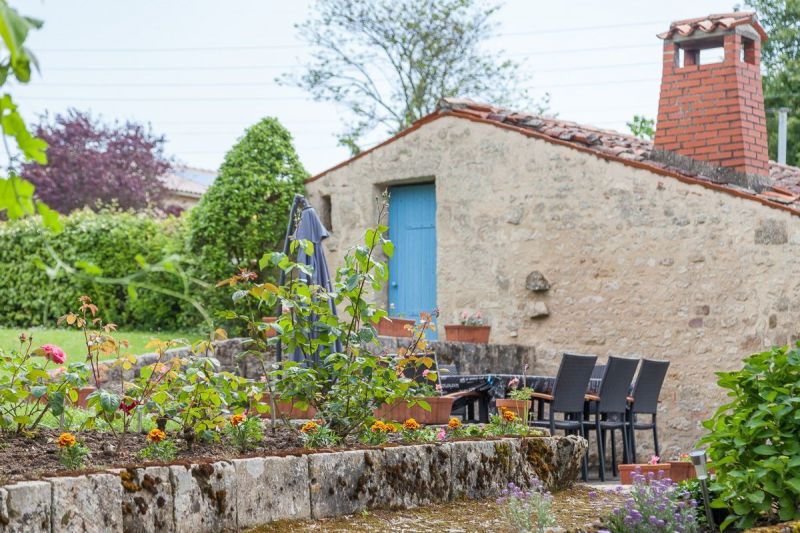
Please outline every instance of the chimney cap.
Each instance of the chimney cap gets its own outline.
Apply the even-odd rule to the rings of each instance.
[[[703,17],[681,20],[672,22],[668,31],[658,34],[657,37],[664,40],[673,38],[676,33],[681,36],[685,37],[693,34],[697,31],[701,31],[707,33],[712,33],[718,29],[729,30],[741,25],[749,25],[758,33],[762,41],[766,41],[768,37],[766,32],[763,27],[759,23],[755,12],[730,12],[732,13],[713,14]]]

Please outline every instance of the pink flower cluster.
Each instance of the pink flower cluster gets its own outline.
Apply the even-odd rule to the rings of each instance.
[[[66,360],[66,355],[64,351],[59,347],[55,345],[49,344],[45,344],[40,347],[44,357],[52,361],[57,364],[63,364]]]

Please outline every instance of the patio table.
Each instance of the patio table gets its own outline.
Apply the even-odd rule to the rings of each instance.
[[[439,377],[443,394],[447,394],[466,391],[479,393],[478,401],[481,413],[488,413],[489,403],[500,398],[505,398],[509,383],[515,378],[519,379],[521,387],[523,379],[522,375],[504,374],[480,374],[450,375],[442,373]],[[524,385],[530,387],[536,392],[551,394],[556,378],[552,376],[529,375],[524,377]],[[598,378],[592,378],[587,389],[588,394],[597,394],[602,380]]]

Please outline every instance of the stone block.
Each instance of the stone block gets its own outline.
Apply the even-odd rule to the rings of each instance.
[[[99,533],[123,532],[122,506],[120,505],[123,490],[118,476],[104,473],[73,477],[49,478],[52,489],[52,531]]]
[[[540,318],[544,318],[550,315],[549,309],[545,302],[539,301],[534,301],[536,302],[531,302],[526,305],[526,313],[529,318],[534,319]]]
[[[123,525],[125,533],[150,533],[160,532],[171,533],[176,530],[174,518],[173,491],[170,476],[169,466],[157,467],[135,468],[124,470],[119,473],[121,485],[123,489],[122,501]]]
[[[527,275],[526,280],[526,289],[533,292],[544,292],[548,291],[551,287],[549,282],[540,271],[532,271]]]
[[[759,221],[758,225],[755,229],[754,240],[755,244],[776,245],[784,244],[788,242],[788,227],[786,221],[771,219],[763,219]]]
[[[284,519],[292,520],[309,518],[311,514],[311,505],[309,491],[308,456],[263,457],[235,460],[233,462],[236,474],[237,493],[236,502],[239,528],[249,528]]]
[[[174,516],[176,532],[221,531],[233,531],[237,530],[236,489],[236,474],[233,464],[226,462],[218,462],[187,466],[169,466],[174,498]]]
[[[581,463],[588,445],[587,440],[579,436],[572,435],[564,437],[532,437],[520,439],[520,460],[528,463],[523,469],[541,480],[547,490],[556,491],[568,488],[577,480],[580,473]]]
[[[369,507],[408,508],[449,500],[451,488],[451,448],[444,445],[421,445],[392,447],[384,449],[385,494],[381,503]]]
[[[314,519],[351,514],[378,506],[383,501],[386,488],[384,476],[384,452],[380,450],[359,450],[333,453],[321,453],[309,455],[309,471],[311,514]]]
[[[49,533],[51,529],[51,485],[45,481],[28,481],[18,483],[0,488],[0,533]]]
[[[514,449],[512,443],[507,439],[490,441],[459,441],[446,444],[451,458],[451,488],[450,499],[458,499],[462,498],[479,499],[497,496],[504,487],[511,481],[518,481],[520,476],[517,471],[520,466],[519,462],[514,459]]]

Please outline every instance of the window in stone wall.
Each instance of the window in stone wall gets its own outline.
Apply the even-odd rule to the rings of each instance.
[[[324,226],[329,232],[333,231],[332,218],[332,203],[330,195],[325,195],[321,196],[320,211],[319,213],[321,221]]]

